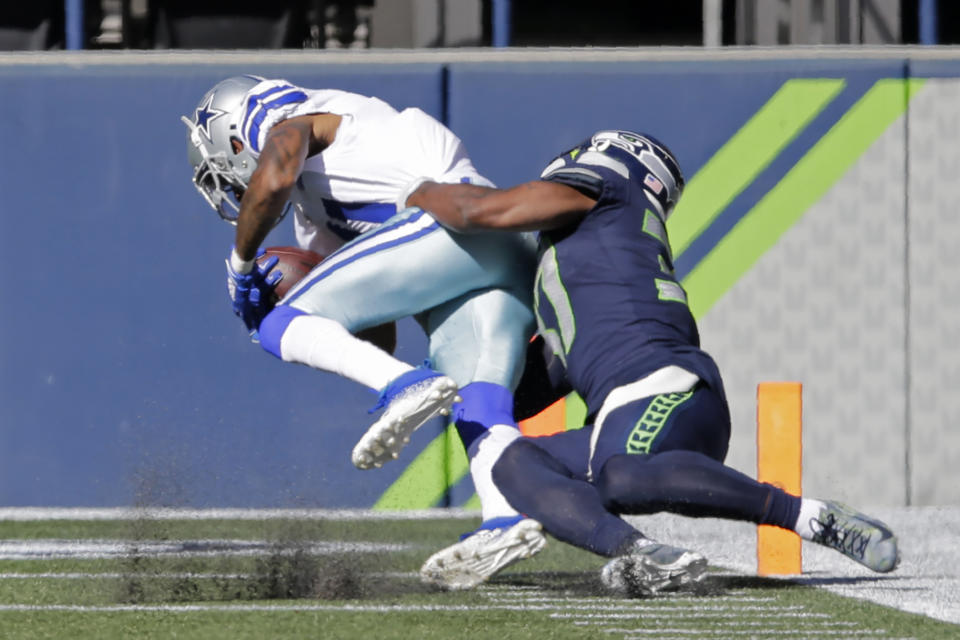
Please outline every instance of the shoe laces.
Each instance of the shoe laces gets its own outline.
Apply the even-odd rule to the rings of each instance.
[[[872,535],[864,528],[858,527],[848,520],[839,519],[832,513],[828,513],[825,518],[811,520],[811,528],[814,532],[814,541],[837,549],[850,556],[863,559]]]
[[[483,534],[481,537],[491,537],[499,534],[523,520],[526,516],[518,515],[516,516],[504,516],[492,518],[483,522],[478,528],[473,531],[467,532],[461,535],[459,539],[462,541],[470,537]]]
[[[425,361],[424,364],[409,371],[399,376],[388,384],[379,394],[377,403],[367,412],[371,414],[385,407],[397,396],[419,386],[426,381],[441,375],[429,367],[429,361]]]

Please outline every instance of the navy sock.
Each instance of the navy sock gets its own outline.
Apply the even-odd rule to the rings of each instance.
[[[758,524],[768,524],[791,530],[795,529],[801,508],[802,498],[788,493],[772,485],[765,484],[769,489],[768,504]]]

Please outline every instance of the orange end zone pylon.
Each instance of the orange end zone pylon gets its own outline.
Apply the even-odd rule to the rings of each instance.
[[[798,382],[761,382],[757,388],[757,455],[758,481],[772,484],[794,495],[802,495],[802,385]],[[757,532],[757,573],[762,576],[773,575],[796,575],[802,573],[802,561],[801,540],[796,533],[768,525],[759,525]]]

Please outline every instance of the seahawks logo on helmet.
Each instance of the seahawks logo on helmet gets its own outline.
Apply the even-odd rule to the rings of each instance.
[[[638,160],[644,172],[639,178],[645,190],[654,202],[660,205],[663,218],[667,218],[678,200],[685,185],[683,176],[676,158],[668,148],[655,138],[646,134],[617,130],[599,131],[592,136],[590,149],[602,152],[612,147],[622,149]]]

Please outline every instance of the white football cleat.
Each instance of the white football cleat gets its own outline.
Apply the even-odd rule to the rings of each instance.
[[[384,463],[397,458],[414,431],[431,419],[439,415],[449,415],[452,405],[459,400],[458,387],[452,379],[429,369],[421,367],[402,375],[388,385],[381,394],[379,402],[373,410],[386,406],[382,415],[366,432],[352,451],[352,463],[360,469],[380,468]]]
[[[546,539],[539,522],[522,516],[491,519],[474,532],[462,538],[461,541],[434,554],[425,562],[420,571],[422,582],[450,590],[461,590],[473,588],[484,582],[498,572],[520,560],[531,557],[540,551],[546,544]]]
[[[640,539],[628,553],[610,560],[601,570],[601,580],[605,587],[616,593],[630,597],[647,596],[663,591],[675,590],[681,586],[701,580],[707,567],[707,560],[697,552],[654,542],[648,539]]]

